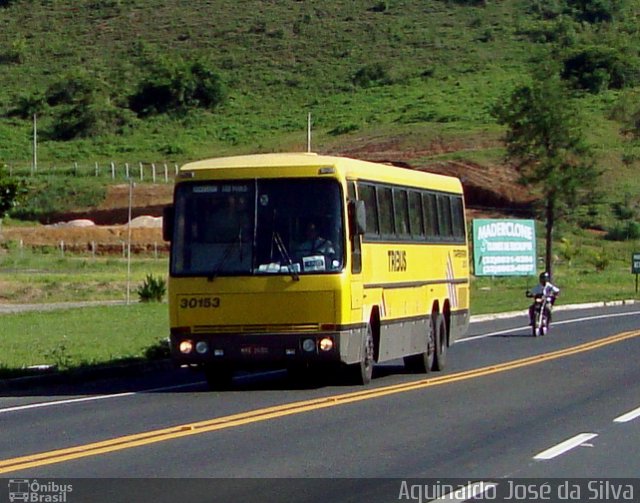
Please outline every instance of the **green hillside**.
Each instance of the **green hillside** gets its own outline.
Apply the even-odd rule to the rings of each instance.
[[[640,109],[637,92],[640,87],[640,0],[421,0],[351,0],[295,1],[273,0],[0,0],[0,164],[28,166],[31,162],[33,114],[37,114],[39,166],[102,161],[131,162],[176,162],[231,153],[306,149],[307,115],[312,114],[314,151],[363,154],[392,139],[395,149],[414,153],[418,166],[452,158],[486,165],[502,163],[501,129],[491,114],[492,107],[518,84],[526,81],[534,64],[556,60],[581,95],[592,141],[608,174],[602,182],[627,207],[640,191],[632,135],[623,133]]]

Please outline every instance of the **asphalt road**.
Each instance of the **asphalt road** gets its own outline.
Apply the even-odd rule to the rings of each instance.
[[[457,501],[468,500],[477,489],[487,500],[620,501],[640,499],[640,483],[621,480],[640,475],[640,364],[640,305],[556,312],[550,335],[540,338],[531,337],[524,317],[490,320],[472,324],[466,339],[451,347],[446,371],[424,375],[406,373],[400,362],[376,367],[373,382],[369,387],[350,387],[331,382],[306,388],[289,381],[283,372],[240,376],[231,391],[209,393],[199,374],[182,369],[147,374],[135,378],[94,382],[74,387],[54,387],[10,393],[0,398],[0,475],[12,480],[72,481],[74,492],[68,492],[66,501],[164,501],[345,501],[432,501],[458,486]],[[0,503],[8,486],[0,483]],[[545,498],[546,482],[554,499]]]

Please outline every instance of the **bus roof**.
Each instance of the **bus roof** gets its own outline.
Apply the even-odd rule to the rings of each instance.
[[[314,153],[268,153],[204,159],[186,164],[181,167],[180,172],[199,172],[211,170],[220,170],[233,169],[237,176],[242,176],[237,170],[249,169],[262,171],[271,168],[278,169],[278,176],[283,176],[281,168],[312,168],[331,167],[346,178],[360,180],[373,180],[393,184],[398,184],[422,187],[431,187],[450,192],[461,193],[462,187],[458,178],[385,164],[337,156],[321,155]]]

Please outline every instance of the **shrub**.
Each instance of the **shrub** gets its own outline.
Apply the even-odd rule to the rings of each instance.
[[[175,63],[161,62],[154,66],[151,75],[140,83],[136,92],[129,99],[129,107],[140,116],[168,113],[183,113],[192,108],[214,108],[224,101],[226,93],[221,77],[211,68],[201,61],[189,62],[180,62]]]
[[[170,350],[169,341],[166,339],[162,339],[153,345],[147,348],[144,353],[145,358],[149,360],[159,360],[169,358],[170,354]]]
[[[334,128],[328,132],[329,135],[336,136],[350,133],[358,130],[359,126],[356,124],[351,123],[347,124],[339,125]]]
[[[364,87],[372,87],[378,85],[382,85],[390,83],[390,80],[388,72],[385,66],[381,63],[377,62],[363,67],[356,71],[351,81],[357,86]]]
[[[2,171],[0,171],[0,220],[11,210],[19,204],[21,200],[26,196],[27,191],[25,181],[4,175]]]
[[[611,22],[620,12],[620,8],[621,2],[617,0],[566,0],[567,10],[576,20],[591,23],[598,23]]]
[[[575,88],[586,90],[592,93],[597,93],[609,89],[621,89],[633,85],[637,79],[635,75],[638,71],[638,63],[632,59],[624,57],[615,49],[598,47],[588,47],[571,54],[563,60],[562,78],[571,82]]]
[[[101,135],[122,133],[136,119],[129,111],[118,108],[109,101],[98,98],[85,103],[79,103],[69,107],[63,107],[56,111],[54,124],[50,132],[50,137],[55,140],[67,141],[77,138],[87,138]]]
[[[565,238],[562,238],[558,246],[558,254],[563,260],[569,264],[571,264],[573,259],[576,257],[579,251],[579,247],[571,241]]]
[[[144,282],[137,290],[140,302],[161,302],[166,292],[166,281],[162,278],[157,278],[150,274],[149,273],[146,277]]]
[[[593,251],[587,261],[592,264],[595,268],[597,272],[601,272],[605,270],[609,265],[610,260],[605,250],[603,249],[599,251]]]
[[[615,224],[608,232],[605,237],[607,240],[620,241],[640,239],[640,223],[633,221],[626,221]]]

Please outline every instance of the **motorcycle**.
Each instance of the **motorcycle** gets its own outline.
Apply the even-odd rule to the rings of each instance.
[[[531,320],[532,334],[534,337],[543,336],[548,333],[550,326],[550,309],[553,304],[555,299],[552,295],[546,295],[540,294],[534,295],[527,291],[527,297],[533,297],[534,301],[531,307],[532,313]]]

